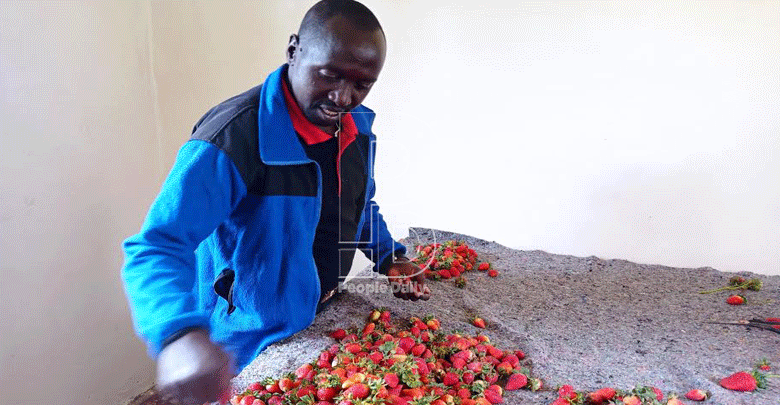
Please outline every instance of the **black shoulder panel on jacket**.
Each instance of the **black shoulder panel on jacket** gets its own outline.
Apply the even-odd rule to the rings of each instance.
[[[246,185],[248,190],[256,189],[255,179],[262,178],[259,172],[265,170],[259,158],[258,147],[258,103],[261,86],[256,86],[246,92],[233,97],[212,108],[195,124],[191,138],[193,140],[202,140],[213,144],[225,152],[235,165]]]

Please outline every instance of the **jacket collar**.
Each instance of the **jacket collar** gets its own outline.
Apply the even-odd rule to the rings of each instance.
[[[294,129],[283,91],[284,80],[283,75],[287,65],[285,64],[269,75],[262,86],[260,91],[258,112],[258,147],[261,160],[267,164],[289,165],[311,163],[303,148]],[[373,111],[361,105],[352,110],[352,116],[359,133],[367,135],[372,138],[371,127],[374,117]]]

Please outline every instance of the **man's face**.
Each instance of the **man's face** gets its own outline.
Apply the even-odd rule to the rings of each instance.
[[[288,47],[288,78],[297,102],[307,119],[328,133],[334,133],[341,113],[349,112],[364,100],[381,71],[385,56],[385,41],[383,33],[379,30],[371,31],[362,31],[354,27],[352,23],[340,16],[336,16],[327,21],[321,38],[300,38],[293,36]]]

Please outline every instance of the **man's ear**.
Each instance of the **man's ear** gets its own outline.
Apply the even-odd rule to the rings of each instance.
[[[299,49],[299,38],[297,34],[292,34],[290,36],[286,53],[287,59],[288,64],[292,65],[293,62]]]

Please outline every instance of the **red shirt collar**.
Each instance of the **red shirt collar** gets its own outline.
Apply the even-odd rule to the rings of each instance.
[[[282,86],[283,88],[287,107],[295,130],[306,143],[310,145],[326,141],[334,137],[324,131],[309,121],[304,115],[289,89],[289,87],[286,77]],[[356,138],[358,131],[350,112],[341,115],[341,127],[337,132],[340,139],[340,146],[339,157],[343,150]]]

